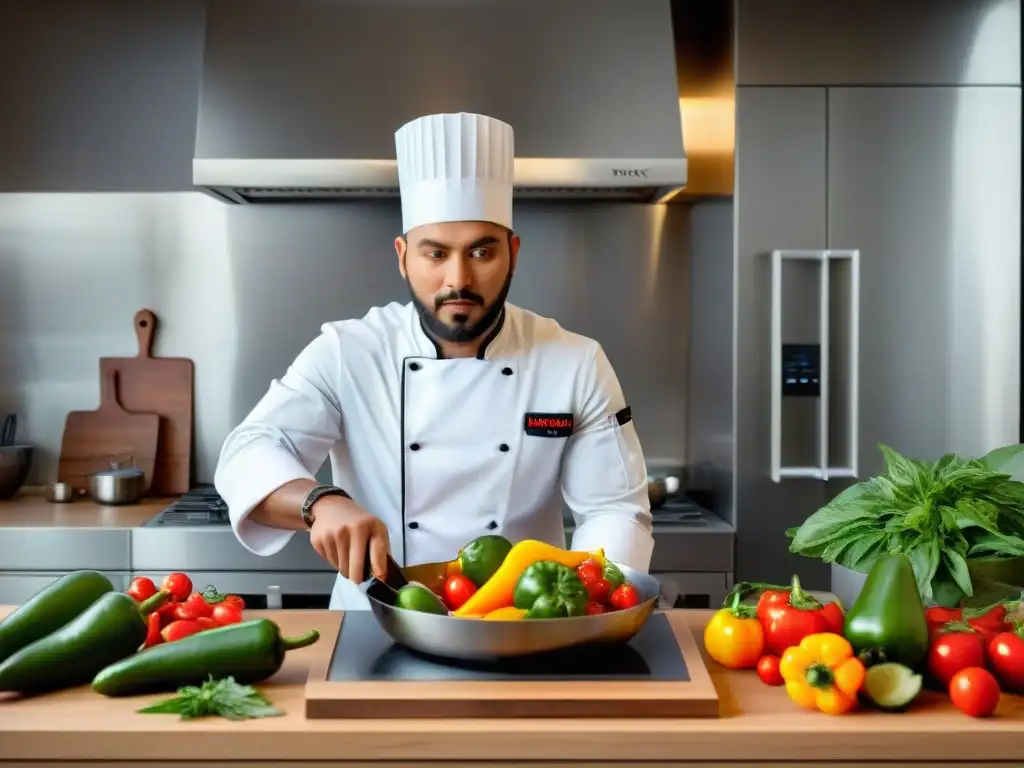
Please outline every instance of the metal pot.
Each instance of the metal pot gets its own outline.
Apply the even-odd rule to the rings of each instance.
[[[106,505],[115,505],[135,503],[142,497],[145,490],[145,474],[141,469],[133,468],[120,468],[115,466],[108,470],[92,474],[89,478],[90,495],[96,502]]]
[[[21,488],[28,476],[32,462],[34,451],[33,446],[15,444],[17,417],[13,414],[9,414],[5,419],[0,432],[0,499],[7,499],[13,497]]]

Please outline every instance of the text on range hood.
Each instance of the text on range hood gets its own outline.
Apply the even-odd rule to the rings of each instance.
[[[666,0],[324,0],[209,0],[193,176],[194,186],[230,203],[253,203],[398,195],[393,133],[407,121],[425,114],[462,111],[486,114],[507,121],[515,130],[516,194],[520,197],[544,197],[655,200],[670,196],[686,184],[687,163],[683,147],[670,2]]]

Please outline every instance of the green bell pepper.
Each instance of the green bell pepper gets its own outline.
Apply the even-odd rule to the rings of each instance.
[[[588,599],[587,589],[578,577],[574,569],[553,561],[538,561],[527,567],[517,581],[513,594],[514,607],[527,611],[525,619],[559,618],[584,615]]]

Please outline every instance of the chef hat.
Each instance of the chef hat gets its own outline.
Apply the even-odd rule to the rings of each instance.
[[[477,114],[458,113],[429,115],[415,119],[400,128],[395,136],[404,232],[425,224],[458,221],[487,221],[512,229],[512,204],[514,152],[512,127],[500,120]]]

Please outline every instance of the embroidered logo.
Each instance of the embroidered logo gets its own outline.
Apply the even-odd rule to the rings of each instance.
[[[541,437],[568,437],[572,435],[574,426],[574,415],[570,413],[525,413],[524,427],[526,435]]]

